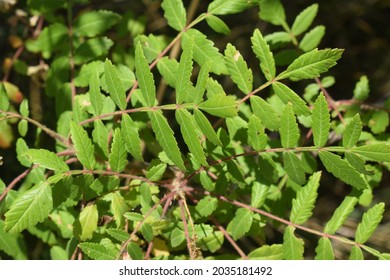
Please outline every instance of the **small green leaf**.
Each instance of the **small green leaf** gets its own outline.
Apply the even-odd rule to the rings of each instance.
[[[38,37],[34,42],[29,40],[25,43],[28,50],[35,53],[38,52],[52,52],[63,43],[66,39],[68,35],[68,30],[66,26],[62,24],[57,22],[46,27],[41,31]]]
[[[209,74],[211,67],[209,62],[202,66],[200,70],[197,78],[197,82],[195,88],[195,94],[193,100],[194,104],[198,104],[203,100],[203,96],[205,92],[208,80],[209,80]]]
[[[272,83],[272,87],[276,95],[286,104],[291,103],[293,108],[294,113],[298,116],[301,115],[307,116],[310,115],[310,111],[305,101],[291,89],[285,85],[279,82],[274,82],[276,83]]]
[[[93,234],[93,232],[97,229],[97,225],[99,216],[98,212],[97,207],[96,205],[88,205],[82,210],[74,228],[74,234],[82,241],[84,241],[92,238]]]
[[[215,31],[222,34],[226,35],[230,33],[230,29],[229,28],[223,20],[216,16],[212,14],[210,14],[206,17],[206,21],[209,26]]]
[[[61,172],[65,172],[69,170],[69,168],[67,164],[62,160],[54,153],[50,151],[43,149],[29,149],[25,154],[26,156],[30,158],[33,163],[38,164],[42,167],[52,170]]]
[[[210,98],[204,102],[200,103],[198,107],[202,110],[212,115],[225,118],[229,117],[233,117],[237,115],[238,108],[237,107],[237,103],[234,97],[232,96],[227,96],[217,95]]]
[[[166,119],[160,110],[148,112],[148,115],[151,120],[152,128],[156,136],[157,140],[171,161],[172,160],[180,169],[184,170],[186,169],[184,165],[178,145],[175,138],[174,139],[174,134],[168,123]]]
[[[220,231],[215,231],[211,234],[210,234],[205,237],[204,237],[197,242],[197,244],[200,248],[202,250],[206,251],[210,251],[211,253],[215,253],[216,251],[220,249],[224,242],[224,234]]]
[[[348,217],[351,212],[353,211],[355,206],[359,199],[353,196],[346,196],[343,201],[337,208],[334,212],[331,219],[328,221],[324,229],[324,232],[330,234],[334,234],[344,223]]]
[[[18,131],[21,136],[24,137],[26,136],[28,129],[28,121],[24,119],[23,119],[18,122]]]
[[[89,84],[89,93],[90,101],[94,110],[94,115],[97,116],[101,114],[103,109],[104,101],[104,95],[101,94],[100,88],[100,84],[99,75],[97,71],[91,73]]]
[[[257,4],[257,1],[251,0],[215,0],[209,4],[207,11],[211,14],[218,15],[235,14],[240,12],[252,6]]]
[[[27,258],[24,252],[23,247],[23,242],[21,242],[21,236],[18,234],[14,234],[6,233],[4,230],[4,221],[0,219],[0,251],[4,252],[8,255],[12,257],[16,260],[23,260]]]
[[[341,159],[340,156],[331,153],[327,151],[320,151],[319,154],[320,158],[326,169],[336,177],[355,188],[359,190],[366,189],[368,186],[367,182],[363,179],[357,171],[346,161]]]
[[[308,29],[312,23],[317,14],[318,10],[318,4],[312,4],[312,5],[303,10],[296,18],[293,23],[291,30],[292,33],[296,36],[300,35]]]
[[[196,109],[194,111],[194,118],[199,128],[209,141],[215,145],[222,145],[220,140],[219,139],[217,134],[212,126],[209,121],[200,110]]]
[[[123,226],[124,224],[124,215],[129,209],[123,196],[118,193],[119,192],[114,192],[109,196],[111,200],[110,209],[113,214],[115,222],[118,228]]]
[[[112,251],[105,247],[104,245],[95,243],[83,242],[78,245],[78,246],[86,255],[92,259],[97,260],[114,260],[116,257],[116,252]]]
[[[135,64],[136,74],[142,94],[141,97],[143,102],[142,102],[144,106],[151,107],[155,105],[156,101],[155,96],[156,98],[156,90],[153,75],[150,70],[147,62],[145,57],[140,43],[138,43],[136,47],[135,56]]]
[[[182,0],[163,0],[161,4],[161,7],[164,11],[164,18],[167,19],[169,26],[170,26],[176,30],[179,31],[183,30],[186,24],[186,13]]]
[[[196,124],[191,114],[187,110],[183,109],[177,109],[175,113],[176,119],[179,123],[183,138],[190,151],[199,163],[204,166],[208,166],[205,154],[201,145],[200,139],[198,137]]]
[[[260,65],[261,69],[265,76],[268,81],[270,81],[275,77],[276,73],[275,63],[272,52],[271,52],[269,47],[267,43],[263,37],[259,29],[256,29],[253,34],[251,38],[252,46],[252,48],[256,56],[260,61]]]
[[[24,117],[28,117],[29,113],[29,104],[28,99],[24,99],[20,105],[20,106],[19,110],[21,115]]]
[[[289,260],[303,260],[304,246],[304,242],[301,238],[297,238],[294,234],[295,229],[293,226],[289,226],[285,229],[283,239],[283,255],[284,259]]]
[[[300,136],[298,125],[295,118],[291,103],[289,103],[285,108],[281,116],[281,125],[280,130],[279,129],[283,149],[284,148],[292,148],[296,147]]]
[[[314,27],[313,29],[306,33],[302,39],[299,44],[299,48],[305,52],[308,52],[318,47],[322,39],[325,34],[325,30],[326,30],[325,26],[321,25]]]
[[[359,140],[362,129],[362,123],[359,114],[356,114],[346,127],[343,134],[343,146],[347,149],[351,148],[351,147],[355,146],[358,141]]]
[[[184,233],[181,229],[177,228],[174,228],[171,232],[170,237],[170,241],[171,245],[173,248],[177,247],[183,243],[185,239],[185,237]]]
[[[176,104],[180,104],[188,100],[188,93],[191,82],[192,68],[193,60],[192,62],[193,50],[193,44],[192,39],[189,39],[188,45],[183,51],[181,55],[177,74],[176,81]]]
[[[166,169],[167,165],[164,163],[161,163],[154,165],[149,168],[146,174],[146,178],[150,180],[151,181],[159,181],[162,177]]]
[[[312,210],[314,209],[314,205],[318,195],[318,189],[321,176],[321,171],[315,173],[310,177],[308,182],[306,186],[302,187],[298,192],[296,198],[292,202],[292,210],[290,216],[290,221],[296,224],[302,224],[306,222],[312,215]]]
[[[227,227],[227,230],[234,240],[236,240],[240,238],[246,234],[249,230],[252,224],[253,218],[253,214],[250,210],[243,208],[239,208],[236,212],[234,217],[230,222]]]
[[[88,169],[92,170],[95,166],[96,162],[94,152],[94,147],[86,131],[78,124],[72,121],[71,124],[71,136],[77,156],[82,165]]]
[[[279,260],[283,258],[283,245],[279,244],[275,244],[271,245],[264,245],[254,250],[248,254],[248,259],[253,260]]]
[[[0,110],[5,111],[7,111],[9,107],[9,98],[7,92],[5,88],[4,83],[0,83]]]
[[[349,259],[350,260],[364,260],[364,258],[361,248],[357,246],[353,246],[351,249],[351,253]]]
[[[73,25],[74,31],[76,34],[83,36],[93,37],[97,35],[102,34],[103,32],[111,27],[119,21],[120,17],[119,15],[110,11],[102,10],[87,12],[79,16],[75,21]]]
[[[335,258],[333,251],[332,245],[330,239],[326,237],[321,237],[319,240],[318,245],[315,250],[316,254],[315,259],[318,260],[334,260]]]
[[[143,223],[141,227],[141,232],[143,236],[147,242],[151,242],[152,241],[154,237],[153,233],[153,229],[152,226],[147,223]]]
[[[106,229],[105,232],[106,232],[112,237],[121,242],[123,242],[127,241],[129,237],[129,233],[128,233],[125,231],[120,229],[110,228],[108,229]]]
[[[202,67],[208,62],[210,63],[211,71],[216,74],[226,74],[227,70],[224,61],[224,57],[214,45],[213,41],[209,40],[206,36],[199,31],[195,29],[190,29],[185,33],[183,34],[182,45],[183,49],[187,48],[190,41],[192,37],[193,43],[193,59]]]
[[[127,162],[127,155],[125,147],[125,142],[122,136],[121,130],[118,128],[116,128],[114,133],[113,140],[109,157],[109,161],[111,169],[116,172],[121,172],[125,169]]]
[[[233,81],[238,87],[242,92],[246,94],[252,91],[253,85],[253,77],[251,69],[248,68],[247,64],[238,50],[232,45],[229,42],[225,50],[225,63],[228,71]]]
[[[260,10],[260,11],[259,15],[262,20],[269,22],[275,25],[285,25],[286,23],[286,18],[285,11],[282,4],[281,4],[280,0],[259,0]]]
[[[312,128],[314,140],[315,147],[323,147],[325,146],[329,136],[330,124],[330,115],[328,111],[328,105],[325,97],[322,92],[321,92],[316,101],[314,105],[312,116]]]
[[[274,110],[269,103],[268,103],[263,99],[257,96],[251,96],[250,99],[252,110],[255,115],[259,118],[264,126],[268,129],[273,131],[278,129],[280,126],[280,119],[276,112]]]
[[[5,214],[5,224],[4,231],[14,234],[18,233],[25,229],[33,226],[39,222],[43,222],[48,216],[53,207],[53,202],[51,186],[44,182],[41,182],[25,192],[22,193],[14,199],[9,209]]]
[[[371,175],[371,176],[375,174],[374,171],[370,171],[366,170],[365,165],[366,161],[360,156],[357,154],[351,153],[353,152],[346,151],[345,154],[345,158],[351,166],[357,170],[357,172],[367,175]]]
[[[256,208],[260,208],[264,203],[266,199],[268,194],[269,188],[267,185],[257,182],[254,182],[252,187],[251,190],[251,206]]]
[[[296,183],[300,185],[304,184],[306,182],[305,173],[305,172],[302,161],[300,160],[298,156],[291,152],[285,152],[284,154],[283,152],[284,166],[285,170],[290,179]]]
[[[105,64],[104,70],[105,72],[105,82],[107,86],[107,88],[112,99],[118,107],[123,111],[126,107],[126,97],[125,90],[121,81],[118,74],[117,70],[112,64],[110,60],[106,59]]]
[[[367,77],[368,76],[362,75],[359,80],[356,84],[354,90],[354,97],[356,100],[363,101],[367,99],[369,95],[370,90],[369,85],[369,81]]]
[[[218,204],[218,199],[213,197],[207,196],[205,196],[205,197],[201,199],[195,207],[196,211],[203,217],[207,217],[211,215],[217,208]]]
[[[326,72],[330,68],[336,65],[336,61],[340,59],[343,52],[343,49],[327,49],[321,50],[315,49],[300,56],[291,63],[286,70],[277,76],[277,80],[288,78],[295,81],[305,79],[310,79],[318,77],[322,73]]]
[[[372,116],[368,123],[368,125],[371,129],[371,131],[375,134],[379,134],[385,132],[387,128],[389,125],[389,113],[383,110],[377,110],[379,111],[375,111]]]
[[[253,149],[257,151],[264,150],[266,146],[268,138],[264,131],[264,127],[261,122],[261,121],[256,115],[252,115],[249,120],[248,125],[248,142],[253,148]]]
[[[384,210],[385,204],[383,203],[378,203],[371,208],[365,213],[363,215],[361,223],[360,222],[358,226],[355,233],[355,241],[358,243],[362,244],[366,242],[370,237],[376,229],[378,226],[383,217]]]
[[[122,114],[122,120],[121,127],[122,135],[125,141],[127,151],[136,159],[140,161],[144,161],[143,159],[141,145],[141,141],[136,125],[128,114],[124,114],[123,116]]]
[[[106,37],[98,37],[96,38],[88,39],[75,49],[74,58],[74,62],[77,66],[82,64],[98,58],[104,55],[105,57],[108,53],[110,48],[113,46],[114,42],[110,39]]]
[[[163,77],[166,83],[172,87],[175,87],[176,83],[179,65],[179,63],[174,59],[169,59],[169,58],[165,56],[158,61],[157,66],[158,69],[160,73]],[[203,67],[202,67],[200,71],[202,71]]]
[[[349,151],[356,154],[360,155],[369,160],[380,162],[389,162],[390,160],[390,145],[389,145],[385,143],[375,143],[373,144],[369,144],[352,148]]]
[[[108,130],[101,120],[99,119],[94,121],[94,129],[92,133],[93,141],[95,145],[95,148],[98,154],[105,159],[108,159],[108,153],[109,155],[108,149],[108,145],[109,135]]]

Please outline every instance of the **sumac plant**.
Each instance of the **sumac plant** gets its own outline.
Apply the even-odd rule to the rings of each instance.
[[[359,259],[367,258],[390,259],[390,254],[370,244],[370,238],[380,224],[385,212],[385,205],[373,190],[380,186],[382,175],[389,169],[390,149],[385,131],[389,121],[387,108],[366,103],[370,90],[367,76],[361,76],[348,100],[333,100],[331,87],[336,79],[326,74],[348,50],[318,47],[326,31],[323,25],[312,26],[318,11],[318,4],[312,4],[288,20],[280,0],[212,0],[203,12],[196,13],[199,1],[193,1],[186,8],[181,0],[163,0],[159,11],[163,14],[169,35],[145,34],[145,23],[133,14],[120,15],[111,11],[85,8],[86,0],[58,1],[37,0],[27,2],[24,14],[19,16],[29,20],[20,45],[5,71],[4,79],[0,86],[0,119],[2,139],[10,142],[24,171],[7,182],[0,182],[0,257],[18,259],[228,259],[336,259],[335,248],[342,246],[345,252],[342,258]],[[254,26],[250,36],[242,39],[252,48],[241,52],[233,40],[217,48],[213,40],[230,33],[229,17],[250,10],[258,14],[259,26]],[[339,196],[326,217],[316,218],[318,198],[337,187]],[[11,82],[18,75],[32,81],[31,96],[17,103],[12,99],[20,86]],[[353,235],[344,236],[340,231],[352,212],[358,221],[352,229]],[[8,173],[14,168],[3,152],[1,170]],[[42,107],[33,98],[33,91],[41,92]]]

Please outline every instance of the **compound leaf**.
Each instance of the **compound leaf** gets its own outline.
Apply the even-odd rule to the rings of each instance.
[[[84,167],[88,169],[94,169],[96,162],[94,154],[94,147],[86,131],[78,124],[72,121],[71,124],[71,136],[77,156],[79,160]]]
[[[167,20],[169,25],[170,26],[176,30],[179,31],[183,30],[186,24],[186,12],[182,1],[180,0],[163,0],[161,4],[161,7],[164,11],[164,16]]]
[[[269,47],[267,43],[263,37],[259,29],[256,29],[253,34],[251,38],[252,46],[252,48],[256,56],[260,61],[260,67],[265,76],[268,81],[272,80],[275,77],[276,73],[275,63],[272,52],[271,52]]]
[[[285,85],[279,82],[274,82],[276,83],[272,83],[272,87],[275,93],[283,102],[283,103],[288,104],[289,102],[292,104],[293,110],[296,115],[302,115],[306,116],[310,115],[310,111],[305,101],[291,89]]]
[[[185,170],[184,162],[183,162],[180,151],[173,132],[168,123],[166,119],[160,110],[148,112],[149,117],[151,120],[152,128],[156,136],[156,138],[170,160],[177,165],[180,169]]]
[[[291,226],[289,226],[285,229],[283,239],[283,255],[284,259],[289,260],[301,260],[303,259],[304,247],[304,241],[300,238],[298,238],[294,235],[295,227]]]
[[[126,107],[126,98],[125,89],[119,77],[117,70],[112,64],[110,60],[106,59],[105,64],[104,70],[105,72],[105,80],[107,87],[107,88],[112,99],[118,107],[123,111]]]
[[[332,245],[330,239],[325,237],[321,237],[319,240],[318,245],[315,250],[316,254],[315,259],[318,260],[334,260],[335,258],[333,251]]]
[[[328,111],[328,105],[325,97],[322,92],[321,92],[316,101],[314,105],[312,116],[312,129],[313,133],[314,143],[316,147],[324,147],[328,139],[330,127],[330,115]]]
[[[327,223],[324,229],[324,232],[330,234],[334,234],[344,223],[348,217],[349,215],[353,211],[355,206],[358,201],[358,198],[353,196],[346,196],[343,201],[337,208],[334,212],[331,218]]]
[[[52,191],[50,185],[44,182],[41,182],[25,192],[20,194],[12,203],[9,210],[5,214],[5,225],[4,230],[13,234],[21,232],[22,230],[33,226],[39,222],[43,222],[47,218],[49,214],[52,209],[53,205]]]
[[[296,198],[292,202],[292,210],[290,216],[290,221],[296,224],[302,224],[306,222],[312,215],[312,211],[314,207],[315,202],[317,198],[318,194],[317,190],[318,190],[320,178],[321,176],[321,172],[316,172],[310,177],[308,182],[306,186],[302,187],[298,192]]]
[[[340,59],[343,52],[343,49],[327,49],[321,50],[315,49],[300,56],[291,63],[285,71],[278,75],[277,80],[288,78],[295,81],[305,79],[310,79],[318,77],[322,73],[326,72],[330,68],[336,65],[336,61]]]
[[[359,114],[356,114],[348,124],[345,129],[343,135],[343,146],[347,149],[348,149],[356,145],[356,144],[359,139],[362,129],[362,123]]]
[[[234,240],[236,240],[240,238],[246,234],[249,230],[252,224],[253,218],[253,214],[250,210],[243,208],[239,208],[236,212],[234,217],[228,225],[227,230]]]
[[[65,172],[69,170],[69,168],[67,164],[63,161],[54,153],[50,151],[43,149],[30,149],[24,154],[26,155],[30,158],[33,163],[38,164],[42,167],[52,170],[61,172]]]
[[[122,136],[122,134],[120,128],[116,128],[114,133],[113,140],[109,157],[109,161],[111,169],[116,172],[121,172],[125,169],[127,162],[127,155],[125,147],[125,142]]]
[[[295,36],[297,36],[301,34],[307,30],[309,28],[318,12],[318,4],[313,4],[305,9],[298,15],[294,21],[292,26],[291,31]]]
[[[248,68],[247,64],[238,50],[234,46],[229,43],[225,50],[225,63],[228,71],[233,81],[243,93],[248,93],[252,91],[253,85],[253,77],[251,69]]]
[[[340,158],[340,156],[331,153],[327,151],[320,151],[319,154],[320,158],[326,169],[336,177],[355,188],[359,190],[366,189],[368,186],[367,182],[363,179],[357,171],[346,161]]]
[[[360,222],[358,226],[355,235],[355,241],[358,243],[362,244],[366,242],[370,237],[376,229],[378,226],[383,217],[384,209],[385,206],[384,203],[378,203],[371,208],[365,213],[363,215],[361,223]]]
[[[279,129],[281,139],[282,147],[285,148],[291,148],[296,147],[298,141],[300,136],[299,128],[294,115],[291,103],[289,103],[285,108],[281,116],[281,124],[280,131]]]

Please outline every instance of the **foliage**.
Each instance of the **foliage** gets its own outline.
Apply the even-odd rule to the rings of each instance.
[[[163,0],[160,6],[175,38],[146,33],[135,15],[120,15],[112,11],[88,10],[75,15],[74,8],[87,1],[52,1],[28,1],[25,13],[39,21],[22,44],[9,69],[34,81],[41,80],[45,97],[53,107],[53,115],[43,118],[35,113],[36,104],[30,99],[17,100],[18,87],[5,79],[0,85],[0,122],[2,147],[10,147],[15,136],[17,158],[25,170],[6,185],[0,180],[0,257],[19,259],[37,258],[66,259],[225,259],[308,259],[307,234],[317,238],[314,259],[335,259],[334,246],[340,243],[350,246],[350,259],[373,258],[386,259],[389,255],[369,245],[370,238],[378,227],[387,209],[373,191],[389,168],[390,152],[386,130],[390,120],[386,109],[364,103],[369,96],[369,80],[363,75],[356,84],[352,98],[343,102],[334,100],[327,89],[335,82],[333,77],[323,75],[338,63],[344,50],[336,48],[318,48],[326,29],[322,25],[311,27],[318,11],[318,4],[310,5],[288,23],[283,4],[278,0],[213,0],[206,11],[195,18],[181,0]],[[228,34],[230,30],[224,19],[247,10],[256,10],[261,21],[275,26],[275,32],[267,34],[260,28],[254,28],[251,37],[245,39],[252,47],[251,57],[244,58],[235,42],[228,42],[223,52],[219,50],[209,34]],[[342,184],[344,196],[331,217],[324,221],[323,230],[312,229],[310,221],[316,211],[317,197],[335,187],[324,180],[336,180]],[[365,209],[352,240],[338,233],[352,212],[358,212]],[[32,236],[49,248],[36,257],[27,239]],[[37,67],[17,58],[24,51],[41,62]],[[113,41],[121,37],[129,36],[133,40],[126,51]],[[279,241],[269,237],[269,229],[283,234]],[[205,32],[196,27],[204,21],[211,28]],[[13,168],[6,157],[1,170]],[[249,62],[255,59],[259,65],[253,68]],[[307,86],[303,94],[298,90],[300,85]],[[40,141],[44,136],[52,141]]]

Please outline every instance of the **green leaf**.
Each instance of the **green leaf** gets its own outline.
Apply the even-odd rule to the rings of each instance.
[[[148,112],[148,115],[151,120],[152,128],[156,136],[157,140],[167,155],[169,159],[173,161],[180,169],[184,171],[186,169],[184,165],[178,145],[175,138],[174,139],[174,134],[168,123],[166,119],[160,110]]]
[[[38,164],[42,167],[52,170],[61,172],[65,172],[69,170],[69,168],[67,164],[62,160],[54,153],[50,151],[43,149],[30,149],[24,154],[28,156],[33,163]]]
[[[162,35],[158,35],[156,36],[152,34],[147,35],[149,36],[144,35],[140,35],[138,36],[134,39],[134,43],[135,47],[139,42],[141,44],[144,56],[145,56],[147,62],[150,63],[156,59],[163,51],[167,46],[167,42],[166,38]]]
[[[354,97],[356,100],[363,101],[367,99],[369,95],[370,90],[369,85],[369,81],[367,77],[368,76],[362,75],[359,80],[356,84],[354,90]]]
[[[206,251],[210,251],[211,253],[215,253],[216,251],[220,249],[224,242],[224,234],[220,231],[215,231],[211,234],[210,234],[205,237],[204,237],[197,242],[197,244],[200,248],[202,250]]]
[[[155,97],[156,95],[156,90],[153,75],[150,70],[147,62],[145,57],[140,43],[138,43],[136,47],[135,56],[135,64],[136,74],[142,94],[141,97],[143,102],[142,102],[144,106],[151,107],[155,105],[156,101]]]
[[[234,97],[235,96],[228,96],[216,95],[203,102],[199,104],[198,108],[212,115],[225,118],[229,117],[233,117],[237,115],[238,108],[237,107],[237,103]]]
[[[87,12],[79,16],[75,21],[73,25],[74,32],[82,36],[94,37],[95,36],[101,34],[105,31],[110,28],[114,25],[119,21],[120,17],[119,15],[110,11],[102,10]]]
[[[4,230],[12,234],[15,234],[25,229],[33,226],[39,222],[43,222],[48,216],[53,206],[52,191],[50,186],[46,182],[41,182],[25,192],[22,193],[14,199],[9,209],[5,214],[5,225]]]
[[[148,170],[145,177],[151,181],[159,181],[162,177],[166,169],[167,165],[164,163],[159,163],[159,164],[151,166]]]
[[[366,242],[374,232],[378,226],[383,217],[383,216],[385,205],[384,203],[378,203],[371,208],[365,213],[363,215],[361,223],[360,222],[358,226],[355,233],[355,241],[358,243],[362,244]]]
[[[21,102],[19,110],[21,115],[24,117],[28,117],[29,113],[29,104],[28,99],[25,99]]]
[[[367,175],[372,175],[376,174],[372,171],[370,171],[366,170],[365,166],[364,166],[366,162],[362,157],[357,154],[351,153],[353,152],[346,151],[345,154],[345,158],[348,162],[353,167],[360,173]]]
[[[31,41],[29,40],[25,43],[28,50],[35,53],[38,52],[51,52],[58,48],[65,40],[68,35],[68,30],[66,26],[60,23],[55,23],[44,28],[35,41]]]
[[[136,125],[128,114],[123,114],[122,116],[121,129],[123,138],[124,138],[127,151],[136,159],[140,161],[144,161],[143,158],[142,154],[141,141]]]
[[[287,32],[283,31],[278,31],[280,32],[275,32],[268,34],[264,36],[265,41],[270,44],[275,45],[282,43],[287,43],[292,41],[291,35]]]
[[[352,153],[354,153],[362,156],[368,160],[376,161],[381,162],[389,162],[390,160],[390,145],[385,143],[376,143],[372,144],[369,144],[352,148],[349,151]]]
[[[76,223],[74,228],[74,232],[75,236],[77,236],[79,240],[84,241],[92,238],[93,234],[93,232],[97,229],[97,225],[99,216],[97,207],[94,203],[94,205],[89,205],[84,208],[80,213],[80,215],[77,222]]]
[[[260,11],[259,15],[262,20],[269,22],[275,25],[286,25],[286,17],[285,12],[283,6],[280,1],[281,0],[259,0],[260,10]]]
[[[259,29],[256,29],[253,34],[251,38],[252,46],[252,48],[256,56],[260,61],[260,65],[261,69],[265,76],[268,81],[270,81],[275,77],[276,73],[275,63],[272,52],[271,52],[269,47],[267,43],[263,37]]]
[[[266,199],[268,194],[269,188],[268,186],[259,182],[253,182],[253,185],[251,189],[251,206],[256,208],[260,208],[264,203]]]
[[[325,97],[322,92],[321,92],[316,101],[314,107],[312,114],[312,128],[314,140],[315,147],[323,147],[325,146],[329,136],[330,124],[330,115],[328,111],[328,105]]]
[[[72,121],[71,124],[71,138],[73,142],[77,157],[81,163],[84,167],[91,170],[94,169],[96,162],[94,152],[94,147],[86,131],[78,124]]]
[[[286,104],[291,103],[293,108],[294,113],[298,116],[301,115],[307,116],[310,115],[310,111],[305,101],[291,89],[285,85],[279,82],[274,82],[276,83],[272,83],[272,87],[276,95]]]
[[[222,145],[221,141],[219,139],[217,134],[212,126],[209,121],[200,110],[196,109],[194,111],[194,118],[199,128],[209,141],[215,145]]]
[[[195,207],[196,211],[203,217],[207,217],[211,215],[217,208],[218,204],[218,199],[210,196],[206,196],[200,200]]]
[[[4,252],[8,255],[12,257],[17,260],[22,260],[26,259],[26,255],[23,251],[23,243],[20,237],[22,237],[20,235],[7,233],[4,230],[4,221],[0,219],[0,251]]]
[[[210,63],[211,71],[217,74],[226,74],[227,70],[224,61],[224,57],[214,45],[213,41],[209,40],[206,36],[199,31],[194,29],[190,29],[183,34],[182,43],[183,50],[187,48],[190,41],[192,37],[193,43],[193,58],[201,67],[208,62]]]
[[[339,156],[326,151],[320,151],[319,154],[320,158],[326,169],[336,177],[355,188],[359,190],[366,189],[368,186],[367,182],[363,179],[360,175],[347,161],[343,160]]]
[[[218,15],[235,14],[240,12],[258,3],[254,0],[215,0],[209,4],[207,11],[211,14]]]
[[[78,245],[78,246],[86,255],[92,259],[97,260],[115,260],[116,256],[116,254],[114,251],[110,250],[104,246],[105,245],[95,243],[83,242]]]
[[[170,237],[170,241],[171,245],[173,248],[177,247],[182,244],[185,239],[185,236],[183,231],[182,230],[178,228],[174,228],[171,232]]]
[[[108,53],[109,49],[113,46],[114,42],[110,39],[106,37],[99,37],[95,38],[89,39],[76,48],[74,55],[74,63],[77,65],[83,64],[95,59],[104,55],[106,56]]]
[[[222,34],[226,35],[230,33],[230,29],[229,28],[223,20],[218,17],[213,15],[214,14],[210,14],[206,17],[206,21],[209,26],[215,31]]]
[[[318,195],[318,189],[321,176],[321,171],[315,173],[310,177],[308,182],[306,186],[302,187],[298,192],[296,198],[292,202],[292,210],[290,216],[290,221],[296,224],[302,224],[306,222],[312,215],[312,210],[314,209],[314,205]]]
[[[249,230],[252,224],[253,218],[253,214],[250,210],[243,208],[239,208],[236,212],[234,217],[230,222],[227,227],[227,232],[231,235],[234,240],[236,240],[240,238],[246,234]]]
[[[279,244],[275,244],[271,245],[264,245],[254,250],[248,254],[248,259],[253,260],[281,260],[283,257],[283,245]]]
[[[18,122],[18,131],[21,136],[24,137],[26,136],[28,128],[28,124],[27,120],[23,119]]]
[[[90,101],[94,110],[94,115],[97,116],[101,114],[103,109],[104,101],[104,96],[105,95],[101,94],[100,88],[100,84],[99,75],[97,71],[91,73],[89,84],[89,93]]]
[[[315,259],[318,260],[334,260],[335,258],[333,251],[332,245],[330,239],[326,237],[321,237],[319,240],[318,245],[315,250],[316,254]]]
[[[241,54],[234,46],[229,43],[228,44],[225,50],[225,63],[229,74],[234,82],[242,92],[246,94],[252,91],[253,85],[253,77],[251,69],[248,69],[247,63],[246,63]]]
[[[351,212],[353,211],[355,206],[359,199],[353,196],[346,196],[343,201],[337,208],[334,212],[331,219],[328,221],[324,229],[324,232],[330,234],[334,234],[344,223],[348,217]]]
[[[111,202],[110,209],[113,214],[115,222],[118,228],[123,226],[124,224],[124,215],[129,209],[123,196],[118,193],[119,192],[115,192],[110,195]]]
[[[113,66],[110,60],[106,59],[105,64],[104,70],[105,72],[105,82],[107,86],[107,88],[112,99],[118,107],[123,111],[126,107],[126,97],[125,90],[120,80],[119,75],[116,68]]]
[[[298,156],[291,152],[285,152],[284,154],[283,152],[284,166],[285,170],[290,179],[296,183],[300,185],[304,184],[306,182],[305,173],[304,167],[302,162],[299,158]]]
[[[193,43],[191,39],[189,39],[188,45],[183,51],[181,55],[177,74],[176,81],[176,104],[180,104],[188,100],[188,93],[191,82],[192,68],[193,60],[192,62],[193,50]]]
[[[210,191],[214,191],[215,189],[215,185],[211,179],[208,175],[206,171],[205,172],[204,170],[200,172],[200,181],[205,190]]]
[[[289,226],[285,229],[283,239],[283,253],[284,259],[289,260],[303,260],[304,246],[304,242],[301,238],[297,238],[294,234],[295,229],[293,226]]]
[[[264,126],[268,129],[273,131],[278,129],[280,126],[280,119],[279,117],[272,107],[263,99],[257,96],[251,96],[250,99],[252,110],[255,115],[259,118]]]
[[[351,253],[349,259],[350,260],[364,260],[364,258],[361,248],[357,246],[353,246],[351,249]]]
[[[129,243],[127,247],[127,251],[129,255],[132,260],[143,260],[143,256],[142,249],[133,241]]]
[[[322,39],[325,34],[325,30],[326,30],[325,26],[321,25],[314,27],[313,29],[306,33],[302,39],[299,43],[299,48],[305,52],[308,52],[316,48],[320,43]]]
[[[147,223],[143,223],[141,227],[141,232],[143,236],[147,242],[151,242],[152,241],[154,237],[153,233],[153,229],[152,226]]]
[[[292,33],[296,36],[300,35],[308,29],[312,23],[317,14],[318,10],[318,4],[312,4],[312,5],[303,10],[296,18],[293,23],[291,30]]]
[[[108,146],[109,136],[108,130],[101,120],[99,119],[94,121],[94,129],[92,133],[93,141],[95,145],[95,148],[97,152],[102,158],[107,159],[108,159],[108,154],[109,154],[108,150]]]
[[[177,109],[175,113],[176,119],[179,123],[183,138],[190,151],[196,159],[200,163],[204,166],[208,166],[205,154],[201,145],[200,139],[198,137],[196,124],[191,114],[185,109]]]
[[[351,147],[355,146],[358,141],[359,140],[362,129],[362,123],[359,114],[356,114],[352,119],[347,125],[344,131],[343,136],[343,146],[347,149],[351,148]]]
[[[209,73],[211,68],[210,63],[207,63],[203,65],[200,70],[197,78],[197,82],[195,88],[195,92],[194,96],[193,101],[195,104],[199,104],[202,100],[206,89],[207,83],[209,79]]]
[[[328,69],[336,65],[336,61],[340,59],[343,52],[343,49],[327,49],[321,50],[315,49],[300,56],[291,63],[286,70],[277,76],[278,80],[282,79],[289,78],[294,81],[305,79],[310,79],[314,78],[319,77],[320,74],[328,71]]]
[[[186,24],[186,13],[182,0],[163,0],[161,4],[161,7],[164,11],[164,18],[168,20],[168,25],[175,29],[175,30],[180,31],[184,29]]]
[[[111,148],[111,152],[109,156],[109,161],[111,169],[116,172],[121,172],[125,169],[127,162],[127,155],[125,147],[125,142],[122,136],[121,130],[118,128],[116,128],[114,133],[113,140]]]
[[[169,58],[165,56],[159,60],[157,64],[157,68],[167,84],[173,87],[175,87],[176,83],[179,65],[179,63],[174,59],[169,59]],[[203,67],[202,67],[200,71],[202,71]]]
[[[123,230],[119,229],[110,228],[105,230],[110,236],[121,242],[123,242],[127,241],[129,237],[129,233]]]
[[[281,124],[280,131],[279,129],[281,139],[282,147],[285,148],[292,148],[296,147],[300,136],[300,132],[294,114],[291,103],[290,103],[288,104],[287,104],[281,116]]]
[[[375,134],[379,134],[385,132],[389,124],[389,113],[383,110],[377,110],[379,111],[375,111],[372,116],[368,123],[368,125],[371,129],[371,131]]]
[[[261,121],[256,115],[252,115],[249,120],[248,125],[248,142],[253,148],[253,149],[257,151],[264,150],[266,146],[268,138],[264,131],[264,127],[261,122]]]
[[[7,92],[5,88],[4,83],[0,83],[0,110],[5,111],[7,111],[9,107],[9,98]]]

